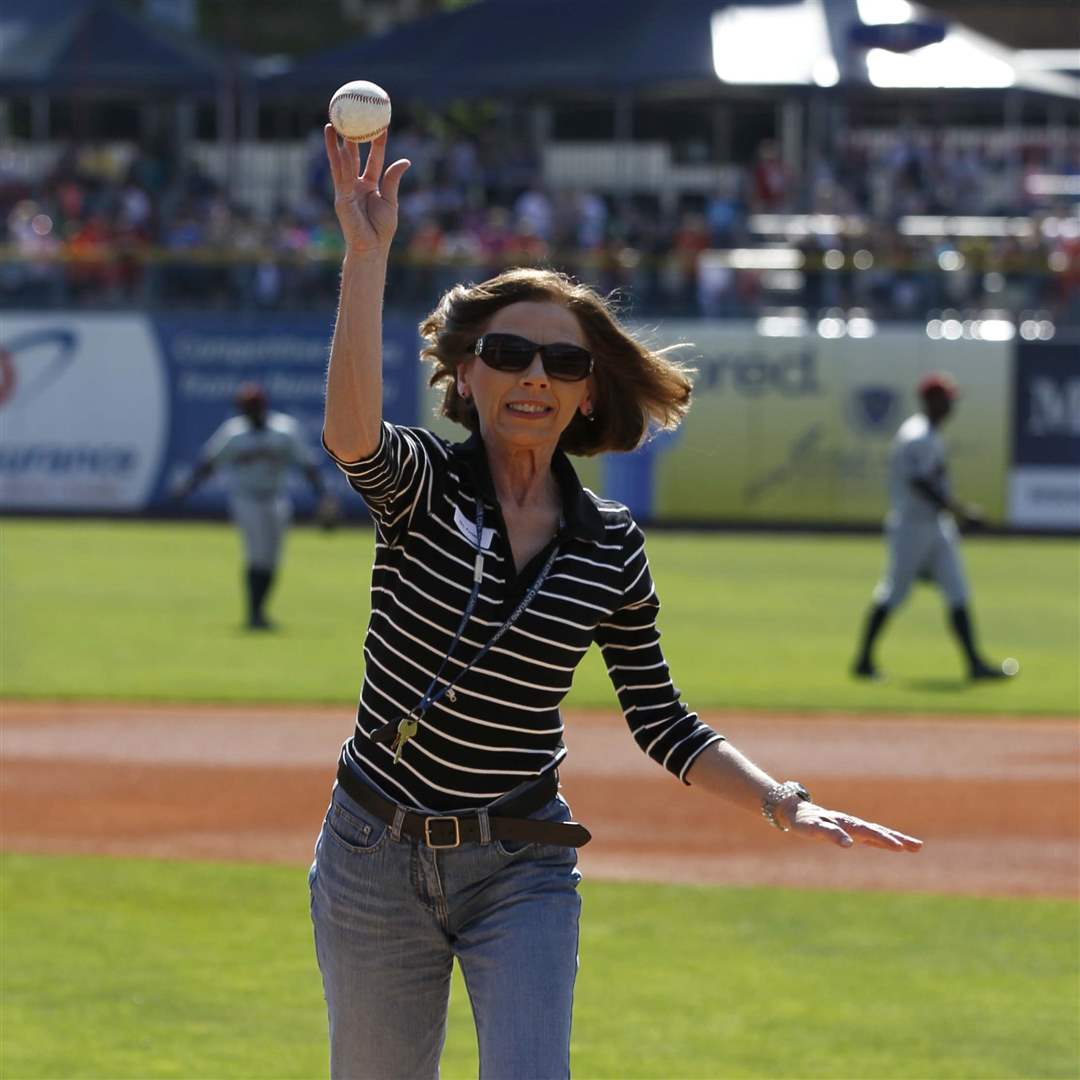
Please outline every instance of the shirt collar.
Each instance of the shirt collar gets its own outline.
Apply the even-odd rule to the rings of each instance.
[[[552,459],[552,470],[561,491],[565,530],[585,540],[601,541],[605,534],[604,522],[593,498],[583,488],[568,457],[561,449],[556,449]],[[497,497],[491,476],[482,436],[477,432],[464,442],[452,445],[452,451],[468,463],[483,496],[497,505]]]

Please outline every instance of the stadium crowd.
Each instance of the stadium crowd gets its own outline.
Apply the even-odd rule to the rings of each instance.
[[[465,277],[481,279],[510,264],[549,264],[580,274],[604,290],[623,286],[642,312],[672,315],[747,315],[770,306],[799,305],[808,310],[864,308],[876,318],[921,318],[934,309],[980,307],[1012,312],[1041,309],[1060,322],[1080,322],[1080,196],[1045,192],[1030,181],[1049,169],[1051,152],[1038,141],[1019,153],[903,132],[875,143],[849,136],[831,156],[815,155],[798,176],[786,170],[773,140],[762,141],[752,162],[730,171],[715,190],[665,202],[654,195],[545,188],[540,160],[530,143],[438,137],[409,127],[395,132],[392,153],[414,162],[403,189],[392,295],[423,307],[442,288]],[[299,309],[333,305],[341,250],[320,141],[316,132],[300,198],[257,215],[171,145],[147,146],[122,159],[102,148],[69,146],[44,178],[32,185],[0,173],[0,305],[182,306]],[[1008,228],[952,236],[945,228],[905,229],[905,221],[952,215],[1012,221]],[[789,252],[790,260],[754,259],[762,248]],[[1080,176],[1080,155],[1074,146],[1064,172]]]

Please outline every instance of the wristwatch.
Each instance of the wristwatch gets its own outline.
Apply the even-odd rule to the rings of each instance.
[[[778,829],[785,832],[790,831],[790,827],[784,825],[775,815],[775,810],[777,806],[793,796],[797,796],[800,801],[811,801],[811,795],[802,784],[793,780],[789,780],[774,786],[767,791],[762,802],[762,816],[771,824]]]

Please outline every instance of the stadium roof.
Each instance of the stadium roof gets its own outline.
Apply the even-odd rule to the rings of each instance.
[[[547,96],[564,91],[609,91],[687,82],[715,83],[708,21],[721,0],[682,0],[667,4],[649,0],[483,0],[459,10],[424,18],[305,57],[284,73],[267,77],[260,86],[264,93],[318,92],[328,97],[339,84],[360,77],[388,86],[396,95],[436,102],[456,98],[514,96],[541,90]],[[754,3],[775,4],[785,0],[750,0]]]
[[[328,99],[335,87],[359,77],[386,85],[396,97],[437,103],[461,98],[500,97],[681,88],[695,92],[725,84],[790,85],[868,85],[885,88],[1001,89],[1008,85],[1076,99],[1079,83],[1058,74],[1029,71],[1010,63],[1011,50],[904,0],[678,0],[669,4],[650,0],[481,0],[464,8],[424,18],[302,58],[288,70],[264,77],[259,84],[263,96],[318,94]],[[910,45],[896,45],[898,22],[917,34]],[[861,63],[852,63],[852,45],[862,32],[866,42]],[[892,41],[877,49],[867,29]]]
[[[111,0],[2,0],[0,7],[0,90],[10,93],[43,91],[53,94],[75,91],[126,94],[158,90],[193,93],[216,93],[219,78],[226,72],[223,61],[211,49],[192,39],[166,29]]]

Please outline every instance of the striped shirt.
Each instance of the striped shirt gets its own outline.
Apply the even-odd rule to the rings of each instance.
[[[573,672],[593,641],[599,645],[628,726],[642,751],[681,779],[700,752],[721,738],[682,703],[661,651],[656,619],[659,608],[640,531],[623,505],[599,498],[582,487],[566,455],[557,451],[551,464],[563,499],[562,523],[552,543],[517,574],[481,438],[454,445],[426,430],[383,423],[380,445],[371,456],[350,464],[330,454],[371,510],[377,527],[370,618],[364,645],[365,671],[354,734],[342,751],[392,799],[420,810],[447,812],[485,805],[558,764],[565,754],[560,703],[570,688]],[[454,682],[453,691],[428,710],[396,764],[390,746],[373,742],[369,736],[387,722],[395,724],[417,705],[450,648],[473,585],[478,497],[483,503],[483,572],[478,602],[436,685]],[[516,622],[475,666],[456,679],[517,606],[550,556],[554,544],[558,552],[540,589]]]

